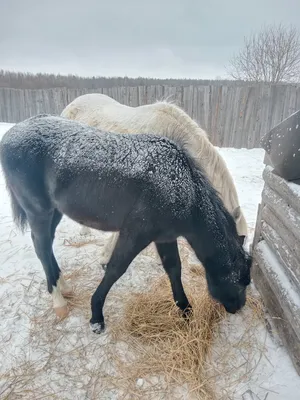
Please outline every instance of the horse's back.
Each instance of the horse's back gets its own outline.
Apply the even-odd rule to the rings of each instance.
[[[153,135],[125,135],[103,132],[100,136],[97,129],[61,117],[47,116],[42,117],[38,116],[16,125],[6,136],[0,148],[6,153],[4,171],[17,191],[17,196],[23,205],[35,201],[30,207],[35,210],[57,209],[76,221],[83,222],[89,226],[105,230],[119,230],[122,222],[127,215],[133,211],[148,215],[151,220],[164,217],[176,221],[184,219],[190,212],[194,199],[195,189],[189,159],[177,144],[165,138]],[[120,198],[124,204],[120,206]],[[9,155],[7,150],[9,145]]]
[[[88,94],[79,97],[69,104],[64,111],[62,115],[74,120],[80,121],[88,125],[114,132],[130,134],[154,133],[154,134],[167,137],[184,147],[194,159],[197,165],[204,168],[206,173],[216,189],[219,191],[226,206],[233,215],[239,204],[238,196],[233,179],[227,166],[224,160],[217,150],[210,141],[206,133],[186,112],[176,105],[166,101],[160,101],[152,104],[135,107],[126,106],[120,103],[108,96],[101,94]],[[247,224],[243,214],[240,210],[240,216],[236,221],[241,235],[247,235]]]
[[[19,153],[25,150],[26,151],[35,148],[40,140],[38,133],[38,131],[35,127],[35,122],[39,121],[42,118],[51,116],[48,114],[42,114],[32,117],[21,122],[16,124],[7,131],[2,138],[0,144],[0,148],[1,160],[3,161],[5,157],[15,158],[19,158]]]
[[[112,168],[118,166],[122,172],[128,166],[128,174],[137,171],[145,172],[148,167],[153,166],[171,175],[181,165],[182,170],[186,169],[189,161],[181,148],[175,143],[166,138],[147,134],[125,135],[103,131],[99,134],[99,130],[79,122],[47,114],[43,114],[28,119],[12,127],[3,137],[1,143],[1,152],[3,156],[9,152],[9,156],[24,163],[28,162],[28,155],[31,159],[35,154],[37,159],[56,161],[57,167],[70,165],[79,169],[88,166],[92,168],[91,164],[106,165]]]

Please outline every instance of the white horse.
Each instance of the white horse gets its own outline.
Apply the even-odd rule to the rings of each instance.
[[[246,220],[240,207],[237,192],[231,175],[221,155],[209,140],[205,131],[179,107],[166,101],[162,101],[147,105],[132,107],[121,104],[110,97],[99,93],[93,93],[80,96],[70,103],[63,111],[61,116],[93,126],[99,129],[117,133],[137,134],[142,133],[151,133],[167,137],[189,149],[191,155],[203,168],[215,188],[220,194],[225,206],[235,219],[238,233],[243,242],[248,233]],[[118,232],[115,232],[105,248],[103,256],[103,264],[107,264],[109,260],[118,238]],[[90,232],[89,228],[83,226],[81,234],[86,234]]]

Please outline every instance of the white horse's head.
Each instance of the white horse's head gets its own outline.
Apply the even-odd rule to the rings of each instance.
[[[244,245],[246,242],[248,234],[248,229],[247,225],[246,220],[243,214],[240,206],[238,206],[233,210],[232,215],[236,224],[237,230],[240,240],[240,242]]]

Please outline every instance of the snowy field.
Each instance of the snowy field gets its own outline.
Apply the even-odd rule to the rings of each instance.
[[[0,180],[0,258],[0,314],[1,318],[0,331],[0,399],[120,399],[117,389],[105,389],[105,383],[109,374],[113,375],[112,367],[106,360],[106,353],[117,350],[126,353],[126,343],[114,343],[110,333],[110,315],[106,315],[107,330],[99,336],[90,332],[88,324],[89,310],[75,304],[67,318],[61,322],[56,321],[51,308],[51,299],[46,290],[44,272],[34,252],[29,231],[23,236],[16,229],[12,222],[10,205],[1,171]],[[236,351],[233,364],[227,367],[233,369],[229,379],[220,372],[220,389],[227,384],[227,390],[222,399],[242,399],[242,394],[250,388],[261,400],[299,400],[300,380],[278,338],[272,338],[261,321],[251,334],[249,352],[252,361],[243,370],[243,353]],[[80,226],[64,217],[58,228],[54,248],[59,263],[63,270],[75,285],[75,293],[93,292],[103,274],[100,264],[101,249],[105,240],[109,237],[109,233],[95,232],[89,239],[89,243],[80,247],[69,245],[84,240],[79,234]],[[263,168],[263,151],[259,149],[247,150],[219,149],[233,176],[252,237],[263,184],[261,176]],[[163,273],[156,260],[146,255],[139,255],[133,262],[126,273],[113,288],[108,297],[105,309],[109,307],[111,315],[117,313],[122,292],[130,290],[137,291],[147,287],[153,278]],[[246,321],[242,312],[237,315],[227,317],[222,323],[221,331],[226,334],[227,341],[233,343],[241,341],[247,330]],[[179,399],[192,399],[186,392],[186,388],[180,387],[176,392]],[[0,138],[12,124],[1,123],[0,128]],[[147,383],[142,375],[136,384],[141,387]],[[85,287],[76,285],[76,276],[82,283],[86,279]],[[216,349],[224,344],[220,334],[220,342],[216,344]],[[114,302],[114,294],[119,294],[118,298]]]

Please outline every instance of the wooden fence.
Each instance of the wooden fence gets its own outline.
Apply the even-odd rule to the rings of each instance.
[[[248,148],[259,147],[259,141],[260,137],[291,114],[300,108],[300,86],[294,85],[269,85],[265,84],[249,86],[223,85],[212,85],[205,86],[164,86],[160,85],[131,87],[116,87],[93,90],[57,88],[53,89],[27,90],[4,88],[0,88],[0,122],[18,122],[39,113],[60,114],[65,106],[78,96],[86,93],[97,92],[107,94],[123,104],[134,106],[149,104],[162,99],[173,101],[181,107],[208,132],[214,145],[222,147]]]
[[[269,313],[271,326],[275,326],[282,341],[286,348],[299,375],[300,375],[300,258],[300,186],[293,183],[288,182],[274,173],[272,168],[268,164],[263,172],[264,186],[261,203],[259,206],[254,241],[252,246],[254,261],[252,268],[252,277],[256,287],[260,293]]]

